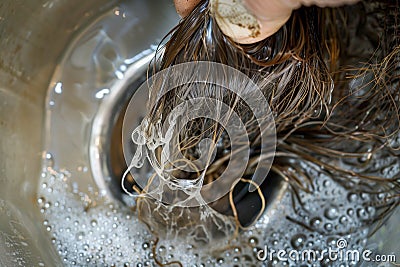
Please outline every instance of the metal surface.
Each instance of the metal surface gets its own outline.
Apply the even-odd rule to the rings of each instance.
[[[42,223],[42,217],[36,202],[36,196],[43,155],[43,138],[45,126],[45,113],[44,109],[49,82],[61,57],[69,43],[84,25],[94,20],[98,15],[116,5],[118,1],[96,0],[79,1],[75,0],[64,1],[50,0],[1,0],[0,5],[0,266],[59,266],[63,264]],[[115,171],[107,152],[113,151],[108,143],[117,119],[131,93],[126,87],[133,82],[142,80],[152,54],[148,54],[132,65],[126,79],[114,85],[113,95],[103,102],[94,120],[90,142],[90,162],[94,180],[99,187],[105,190],[110,197],[119,199],[119,187],[108,177],[119,176],[120,170]],[[143,1],[137,0],[136,3],[145,6],[149,12],[138,17],[139,24],[143,26],[141,36],[134,45],[138,54],[147,48],[173,27],[177,20],[172,1]],[[379,245],[379,251],[392,251],[397,248],[396,232],[400,216],[398,210],[378,233],[370,241]],[[285,187],[278,183],[282,191],[275,191],[268,201],[272,203],[275,198],[279,199]],[[153,14],[159,14],[153,17],[154,24],[147,23]],[[94,145],[98,137],[101,141],[98,145]],[[165,14],[164,19],[159,17],[160,13]],[[98,158],[92,156],[96,154],[103,155]]]
[[[5,0],[0,2],[0,219],[0,266],[60,266],[62,263],[43,226],[40,212],[36,202],[36,195],[41,169],[45,112],[44,109],[48,84],[58,62],[70,42],[82,28],[101,14],[119,3],[118,1],[99,0],[77,1],[61,1],[53,0],[25,1]],[[161,38],[177,21],[177,16],[171,2],[161,1],[134,1],[139,5],[149,12],[143,12],[136,18],[143,33],[133,45],[138,54]]]

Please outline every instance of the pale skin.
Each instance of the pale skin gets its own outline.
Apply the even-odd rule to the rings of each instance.
[[[260,27],[260,33],[257,37],[252,37],[240,32],[235,29],[222,28],[222,31],[238,43],[245,44],[255,43],[268,37],[275,33],[287,22],[291,15],[292,11],[303,5],[307,6],[314,5],[321,7],[332,7],[349,4],[354,4],[360,0],[242,0],[245,7],[250,13],[256,17]],[[175,6],[178,13],[182,18],[188,15],[201,0],[174,0]]]

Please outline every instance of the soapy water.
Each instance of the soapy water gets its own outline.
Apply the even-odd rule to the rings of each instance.
[[[129,18],[129,12],[119,8],[109,12],[87,28],[71,45],[59,66],[50,85],[46,107],[47,119],[46,147],[43,156],[43,169],[38,190],[37,204],[43,216],[42,226],[48,231],[52,243],[66,266],[155,266],[159,263],[175,262],[176,266],[217,266],[245,266],[300,265],[289,259],[283,262],[276,260],[263,262],[257,259],[257,253],[266,246],[273,250],[308,249],[322,250],[329,247],[336,248],[336,241],[343,238],[347,241],[347,248],[361,250],[366,244],[368,234],[371,230],[370,222],[379,212],[379,204],[389,197],[389,193],[375,194],[354,192],[333,179],[316,165],[303,166],[315,178],[312,182],[313,193],[301,192],[297,199],[288,186],[275,201],[269,205],[264,213],[254,225],[243,231],[232,240],[224,239],[218,249],[201,246],[198,243],[176,239],[157,239],[138,218],[135,199],[122,193],[122,202],[111,198],[93,182],[89,160],[89,149],[90,129],[99,104],[109,96],[112,84],[123,78],[127,69],[137,60],[147,55],[156,48],[152,47],[144,54],[121,49],[123,41],[108,25],[114,23],[116,18],[122,14]],[[382,172],[384,177],[392,177],[399,174],[399,159],[386,155],[373,160],[378,169]],[[302,262],[308,266],[331,265],[356,265],[358,262],[329,262],[328,258],[321,262]]]
[[[310,249],[321,250],[329,247],[336,248],[336,241],[343,237],[348,243],[348,249],[361,250],[366,244],[366,239],[370,226],[364,222],[375,215],[375,207],[363,205],[372,201],[382,201],[385,195],[372,196],[365,193],[359,194],[349,192],[323,173],[310,169],[319,178],[314,181],[315,190],[312,194],[302,194],[303,206],[297,207],[293,205],[290,191],[286,192],[280,201],[260,218],[255,225],[244,231],[221,251],[215,251],[211,254],[206,248],[196,246],[196,242],[190,243],[180,242],[176,239],[159,241],[155,247],[156,239],[138,219],[137,213],[130,208],[136,206],[131,197],[124,197],[125,203],[107,201],[94,187],[87,188],[88,193],[83,193],[76,183],[71,183],[71,175],[67,170],[55,171],[51,155],[47,155],[37,202],[44,219],[43,226],[49,233],[52,242],[66,265],[143,266],[155,266],[154,256],[161,262],[179,261],[184,266],[250,266],[260,266],[268,263],[259,261],[256,256],[258,251],[266,246],[277,251],[280,249],[295,250]],[[293,220],[303,222],[307,227],[294,223]]]

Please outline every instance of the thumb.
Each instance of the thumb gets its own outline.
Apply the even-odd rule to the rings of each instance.
[[[338,6],[346,4],[354,4],[360,0],[211,0],[217,15],[216,18],[219,26],[223,32],[237,42],[243,44],[255,43],[264,39],[276,33],[289,19],[293,10],[298,8],[302,5],[316,5],[320,7],[329,7]]]
[[[191,11],[199,4],[201,0],[174,0],[174,4],[177,12],[181,17],[185,17],[190,14]]]
[[[262,40],[270,36],[276,32],[287,22],[291,15],[293,9],[300,7],[300,3],[296,0],[215,0],[211,0],[213,10],[218,24],[224,34],[230,37],[235,41],[242,44],[254,43]]]
[[[260,41],[276,33],[289,19],[293,10],[298,8],[302,5],[316,5],[320,7],[329,7],[338,6],[346,4],[354,4],[360,0],[210,0],[210,6],[216,18],[217,22],[223,33],[231,38],[235,41],[242,44],[248,44]],[[187,16],[201,0],[174,0],[175,6],[178,13],[183,17]]]

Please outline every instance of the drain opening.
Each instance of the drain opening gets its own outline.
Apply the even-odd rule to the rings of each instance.
[[[113,87],[109,96],[101,105],[103,112],[99,112],[93,124],[92,137],[93,141],[91,145],[95,145],[95,154],[92,150],[91,157],[91,162],[94,178],[101,189],[103,189],[110,198],[124,202],[123,197],[124,193],[121,187],[121,182],[123,174],[127,168],[127,163],[132,159],[125,159],[124,154],[124,150],[128,149],[130,155],[134,155],[136,148],[131,140],[123,140],[122,136],[124,116],[129,115],[130,117],[129,122],[132,123],[132,130],[141,122],[146,113],[146,106],[148,95],[144,95],[137,96],[140,100],[135,114],[125,114],[130,100],[142,83],[146,81],[147,75],[147,68],[154,55],[149,55],[131,66],[132,71],[128,70],[126,77]],[[233,191],[233,198],[237,211],[238,218],[241,225],[247,226],[251,225],[258,216],[262,208],[262,203],[260,197],[256,191],[249,192],[249,184],[239,182]],[[287,185],[280,177],[269,174],[261,185],[261,189],[265,200],[266,206],[264,212],[268,211],[269,207],[274,206],[276,201],[286,189]],[[222,198],[210,204],[213,209],[224,215],[234,215],[229,203],[227,195]],[[130,192],[134,193],[133,186],[138,186],[129,173],[124,185]]]

